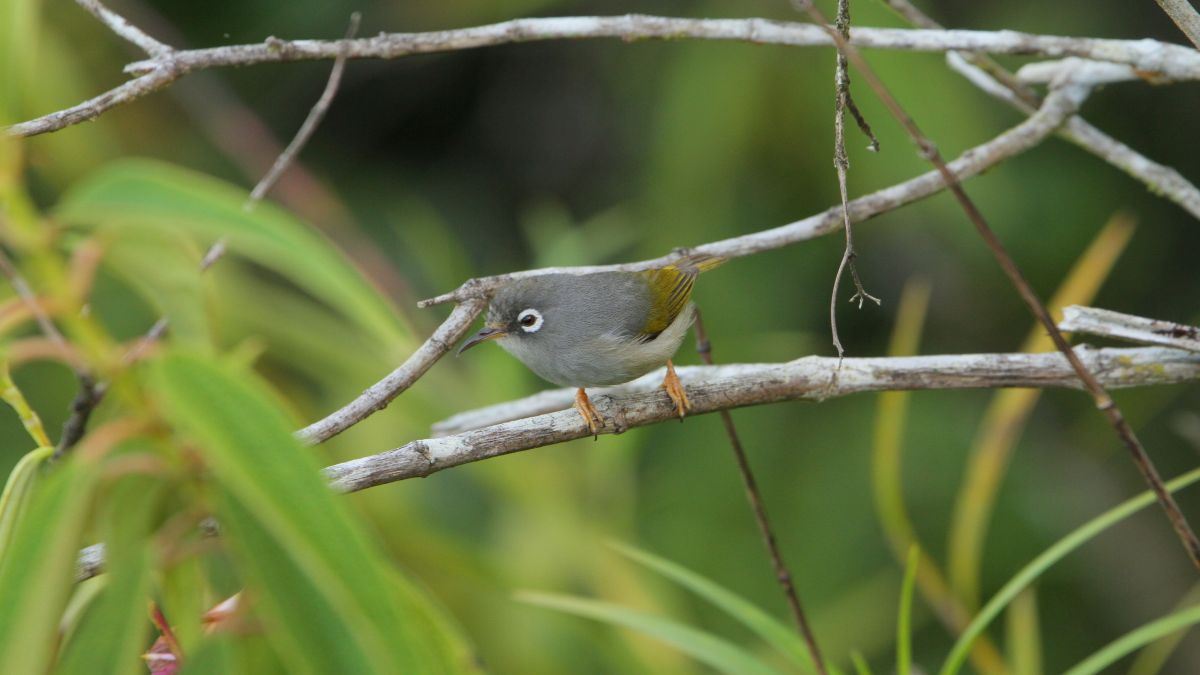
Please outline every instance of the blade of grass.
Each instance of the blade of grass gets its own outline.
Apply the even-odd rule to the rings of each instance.
[[[851,653],[851,659],[856,671],[856,675],[873,675],[873,674],[868,664],[860,652],[855,651]]]
[[[1149,645],[1139,653],[1130,667],[1127,675],[1157,675],[1162,669],[1172,654],[1182,641],[1187,632],[1185,628],[1166,635]],[[1191,588],[1178,603],[1177,609],[1182,609],[1200,604],[1200,582]]]
[[[710,634],[671,620],[647,614],[609,603],[587,599],[548,593],[521,591],[516,596],[519,601],[623,627],[657,639],[728,675],[780,675],[779,672],[740,647]]]
[[[872,450],[872,487],[877,514],[896,561],[903,561],[910,546],[918,546],[919,560],[916,585],[927,605],[931,607],[942,623],[953,634],[958,635],[967,627],[970,618],[964,607],[952,593],[936,561],[926,554],[918,539],[904,502],[902,470],[903,441],[911,392],[894,391],[879,394]],[[888,352],[889,356],[905,356],[917,353],[922,329],[931,291],[928,280],[915,278],[907,283],[901,293],[896,322]],[[973,646],[971,654],[973,663],[979,671],[988,675],[997,675],[1004,672],[1003,660],[994,645],[985,636]]]
[[[1163,637],[1187,628],[1200,622],[1200,606],[1196,606],[1178,611],[1146,624],[1120,637],[1064,673],[1064,675],[1094,675],[1141,647]]]
[[[1041,393],[1039,389],[1010,389],[995,393],[969,451],[965,476],[958,493],[948,540],[948,573],[953,591],[968,608],[977,608],[984,546],[996,497],[1013,450]],[[1077,261],[1047,306],[1057,320],[1062,307],[1073,304],[1089,304],[1110,272],[1131,238],[1135,228],[1134,220],[1127,213],[1119,212],[1111,217]],[[1055,346],[1042,325],[1034,324],[1021,348],[1022,352],[1053,351]]]
[[[953,647],[939,675],[954,675],[961,667],[971,645],[987,626],[1020,592],[1026,588],[1048,568],[1091,539],[1138,511],[1155,502],[1155,494],[1149,490],[1123,502],[1072,531],[1026,565],[1004,585],[980,611]],[[1193,484],[1200,479],[1200,469],[1196,469],[1166,483],[1166,488],[1173,493]]]
[[[1012,672],[1024,675],[1042,675],[1042,652],[1036,595],[1034,588],[1030,586],[1015,597],[1006,615],[1007,654]]]
[[[795,631],[742,597],[698,574],[678,564],[634,547],[611,541],[609,545],[628,558],[672,580],[721,609],[755,633],[807,673],[815,672],[815,666],[803,641]]]
[[[912,662],[911,655],[912,636],[911,621],[913,594],[920,558],[920,549],[914,543],[909,549],[901,592],[898,614],[897,629],[897,675],[910,675]]]

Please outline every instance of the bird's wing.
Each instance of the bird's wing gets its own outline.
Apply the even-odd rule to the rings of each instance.
[[[697,254],[686,257],[666,266],[643,272],[650,290],[651,306],[647,322],[640,332],[641,339],[645,341],[652,340],[673,323],[687,305],[696,279],[700,272],[716,267],[724,262],[723,258],[702,254]]]

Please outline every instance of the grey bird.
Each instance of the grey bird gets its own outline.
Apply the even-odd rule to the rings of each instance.
[[[695,316],[690,297],[697,275],[724,262],[721,258],[696,254],[659,268],[636,272],[606,272],[584,275],[550,274],[517,279],[498,289],[490,304],[484,328],[464,343],[458,353],[492,339],[543,379],[562,386],[577,387],[575,406],[594,435],[605,423],[588,398],[585,388],[625,383],[666,364],[667,370],[662,386],[682,419],[691,406],[671,362]]]

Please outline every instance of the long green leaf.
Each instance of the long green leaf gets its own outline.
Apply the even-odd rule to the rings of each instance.
[[[907,558],[899,606],[897,626],[897,675],[909,675],[911,668],[911,649],[912,639],[911,620],[914,588],[920,560],[920,549],[914,544],[910,546]]]
[[[109,582],[83,617],[81,625],[67,644],[56,670],[60,675],[103,673],[116,675],[144,672],[146,667],[139,657],[146,645],[146,637],[151,626],[146,610],[150,595],[152,560],[149,538],[163,487],[146,476],[132,475],[119,480],[106,499],[106,572]]]
[[[53,454],[54,447],[44,446],[35,449],[27,453],[19,460],[10,473],[0,497],[0,558],[2,560],[16,524],[28,501],[32,486],[43,463]]]
[[[524,602],[561,611],[631,629],[664,642],[721,672],[731,675],[779,675],[779,672],[741,648],[718,637],[668,619],[654,616],[609,603],[561,595],[536,592],[521,592],[517,597]]]
[[[961,666],[972,643],[1013,598],[1031,583],[1047,569],[1077,548],[1102,532],[1154,502],[1155,498],[1151,491],[1146,491],[1099,515],[1065,536],[1021,569],[1010,581],[1005,584],[979,612],[956,642],[941,670],[941,675],[954,675]],[[1200,480],[1200,468],[1180,476],[1166,484],[1168,491],[1175,492]]]
[[[625,556],[665,576],[710,602],[750,629],[807,672],[815,672],[815,666],[805,644],[796,632],[749,601],[702,576],[678,564],[632,546],[614,542],[612,546]]]
[[[89,462],[69,461],[57,467],[56,472],[36,484],[30,503],[19,519],[11,541],[0,564],[0,648],[0,663],[8,673],[42,673],[51,661],[57,643],[58,623],[72,586],[75,560],[83,530],[87,522],[96,480],[96,468]]]
[[[1094,675],[1137,649],[1158,639],[1184,628],[1200,623],[1200,606],[1194,606],[1168,615],[1144,625],[1119,638],[1067,671],[1064,675]]]
[[[161,228],[184,232],[208,242],[225,237],[232,255],[242,255],[281,275],[342,313],[385,347],[400,348],[411,333],[403,324],[398,313],[328,240],[281,209],[265,202],[250,212],[243,207],[248,194],[244,189],[165,163],[147,160],[125,160],[109,165],[72,188],[54,214],[65,223],[119,228],[132,226]]]
[[[464,672],[461,652],[446,650],[442,630],[427,619],[433,610],[395,592],[395,575],[342,500],[329,490],[313,457],[290,434],[295,425],[261,381],[245,372],[235,372],[201,356],[170,352],[153,365],[150,382],[164,404],[166,418],[197,445],[218,486],[217,515],[250,594],[271,628],[267,637],[295,672]]]

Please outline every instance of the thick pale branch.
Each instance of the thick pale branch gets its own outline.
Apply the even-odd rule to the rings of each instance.
[[[314,444],[327,440],[387,406],[395,397],[408,388],[461,339],[470,328],[474,320],[486,305],[485,301],[477,299],[467,301],[457,306],[431,337],[402,364],[386,377],[370,387],[348,404],[319,421],[300,430],[295,434],[303,441]]]
[[[1058,324],[1061,331],[1086,334],[1145,344],[1158,345],[1200,352],[1200,328],[1168,321],[1145,318],[1103,309],[1074,305],[1063,308],[1063,320]]]
[[[842,207],[838,205],[805,219],[771,229],[706,244],[651,260],[619,265],[540,269],[469,280],[454,291],[420,302],[421,307],[486,296],[495,288],[515,278],[552,273],[582,274],[603,271],[648,269],[671,261],[687,252],[705,253],[727,258],[736,258],[782,247],[839,231],[842,226]],[[1074,113],[1078,106],[1078,91],[1051,91],[1040,109],[1026,120],[988,142],[967,150],[947,166],[961,180],[974,176],[1037,145]],[[945,178],[935,170],[904,182],[849,201],[847,212],[850,223],[857,223],[937,193],[946,188]]]
[[[844,358],[828,357],[807,357],[783,364],[748,364],[676,368],[692,403],[691,415],[789,400],[819,400],[870,391],[1020,387],[1060,387],[1081,389],[1080,381],[1061,353],[952,355],[886,358]],[[451,418],[458,434],[415,441],[393,450],[328,467],[325,471],[336,490],[351,491],[433,473],[449,467],[592,435],[578,413],[571,408],[570,392],[564,389]],[[1104,385],[1116,388],[1200,380],[1200,356],[1185,351],[1160,348],[1098,349],[1079,347],[1075,352]],[[590,390],[589,396],[607,422],[601,433],[612,433],[678,418],[669,399],[658,386],[663,374],[657,371],[622,386]],[[450,429],[450,420],[437,427],[444,432]]]
[[[573,17],[520,19],[478,27],[421,33],[394,33],[352,40],[282,40],[270,37],[262,43],[165,52],[147,60],[130,64],[125,70],[142,76],[80,105],[10,127],[7,133],[23,137],[53,131],[96,117],[112,107],[147,95],[196,70],[267,63],[336,58],[343,50],[350,59],[369,58],[392,59],[418,54],[462,50],[503,44],[562,39],[616,38],[625,40],[686,39],[734,41],[791,46],[831,46],[834,42],[820,27],[808,24],[770,21],[762,19],[692,19],[636,15],[608,17]],[[1151,40],[1119,40],[1038,35],[1007,31],[989,31],[856,28],[852,43],[858,47],[918,51],[965,50],[1062,58],[1071,56],[1128,65],[1141,75],[1159,82],[1200,79],[1200,52],[1178,45]]]

